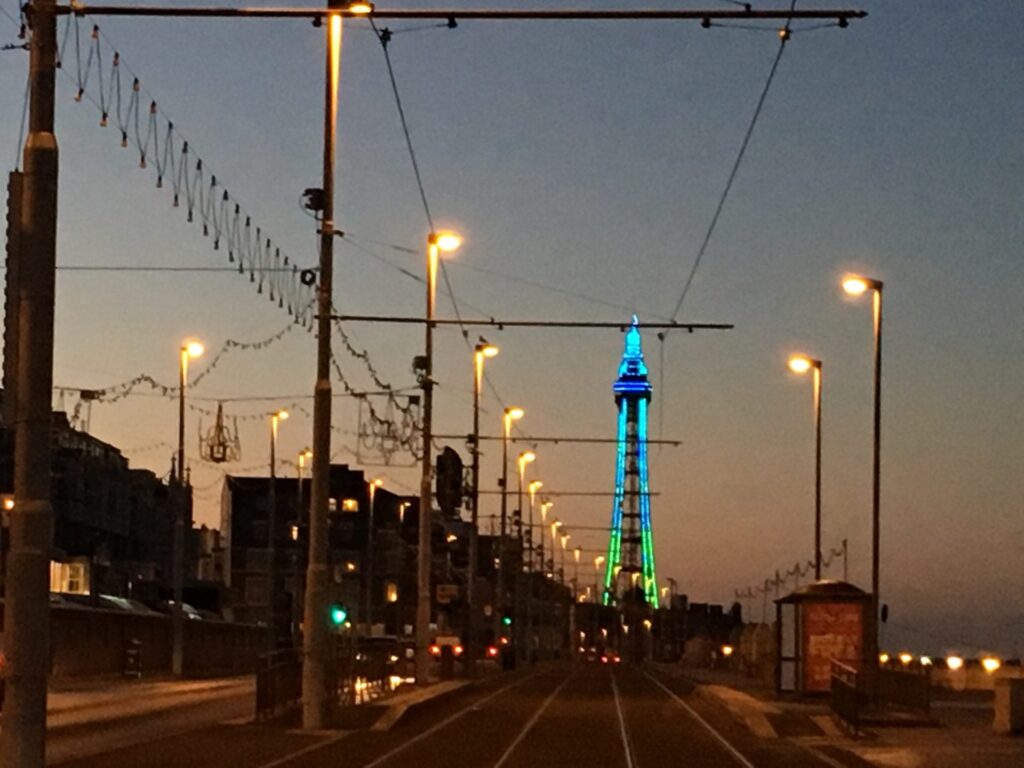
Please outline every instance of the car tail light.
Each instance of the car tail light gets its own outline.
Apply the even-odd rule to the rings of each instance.
[[[460,645],[455,645],[453,648],[454,655],[457,656],[461,656],[463,652],[463,647]]]
[[[435,644],[430,646],[429,651],[432,655],[436,656],[440,656],[441,652],[441,647]]]
[[[486,653],[489,658],[497,657],[499,651],[496,646],[489,646]]]

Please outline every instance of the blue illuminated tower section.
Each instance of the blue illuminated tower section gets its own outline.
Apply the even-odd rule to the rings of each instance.
[[[632,324],[626,334],[625,347],[613,390],[618,411],[616,475],[611,528],[602,601],[606,605],[619,604],[627,593],[656,608],[658,601],[650,506],[647,440],[649,404],[653,395],[643,355],[638,319],[634,315]]]

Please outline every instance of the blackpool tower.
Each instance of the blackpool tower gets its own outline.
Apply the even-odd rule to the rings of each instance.
[[[648,411],[652,390],[644,360],[637,317],[633,316],[633,321],[626,334],[624,351],[613,390],[618,411],[617,432],[617,457],[611,527],[602,600],[604,605],[618,605],[625,601],[644,602],[653,607],[657,607],[658,599],[651,520],[647,447]]]

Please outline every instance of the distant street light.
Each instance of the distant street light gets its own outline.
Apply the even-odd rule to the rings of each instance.
[[[468,667],[471,676],[475,676],[476,668],[478,628],[476,598],[476,585],[479,555],[478,550],[479,493],[480,455],[480,408],[485,360],[497,356],[499,352],[499,347],[489,344],[482,337],[474,348],[473,430],[472,453],[472,475],[471,524],[469,548],[469,565],[467,583],[468,630],[465,638]]]
[[[788,362],[791,370],[801,375],[813,369],[814,381],[813,401],[816,432],[815,455],[815,503],[814,536],[815,580],[820,581],[822,577],[821,534],[821,451],[822,429],[822,361],[802,355],[793,355]]]
[[[594,558],[595,574],[594,603],[597,604],[601,602],[600,596],[600,572],[601,566],[605,563],[606,559],[605,556],[597,556]]]
[[[433,326],[436,297],[436,283],[440,254],[457,250],[462,240],[452,232],[430,232],[427,241],[425,352],[421,381],[423,393],[422,456],[419,520],[417,580],[416,643],[416,677],[418,685],[426,685],[431,659],[429,650],[430,640],[431,590],[431,538],[432,502],[431,483],[432,461]]]
[[[525,451],[520,453],[517,460],[518,472],[517,501],[517,513],[519,525],[520,553],[533,552],[527,547],[532,547],[532,531],[527,529],[524,537],[523,515],[522,511],[524,478],[527,465],[536,460],[536,454],[532,451]],[[525,632],[526,642],[519,642],[519,652],[521,660],[525,661],[529,659],[530,655],[526,646],[532,640],[532,629],[529,625],[532,619],[532,581],[528,580],[529,592],[525,598],[525,604],[526,626],[521,620],[516,622],[522,638]],[[520,606],[523,596],[522,589],[518,587],[523,583],[523,561],[517,570],[517,592],[516,607]],[[529,566],[528,559],[525,564]]]
[[[873,389],[874,393],[873,436],[872,508],[872,590],[874,616],[873,647],[866,650],[872,654],[878,651],[880,596],[880,454],[882,331],[883,312],[882,299],[883,285],[882,281],[858,275],[847,275],[843,280],[843,289],[849,296],[859,296],[870,290],[873,294],[874,362]]]
[[[186,476],[185,469],[185,406],[189,360],[200,357],[204,351],[203,345],[198,341],[190,339],[182,342],[179,352],[179,401],[178,444],[176,474],[177,497],[175,505],[172,576],[174,597],[171,614],[172,618],[172,676],[183,677],[183,619],[185,540],[185,508],[186,504],[185,487]]]
[[[303,474],[306,460],[312,458],[312,451],[307,447],[298,454],[297,461],[297,499],[298,511],[297,518],[301,526],[306,519],[306,513],[304,501]]]
[[[528,569],[531,573],[534,569],[534,556],[538,548],[533,541],[533,532],[535,524],[534,513],[536,493],[544,486],[542,480],[534,480],[528,484],[529,506],[528,524],[530,533],[530,555],[528,561]],[[543,561],[543,533],[541,533],[540,545],[541,563],[540,569],[543,575],[544,566]]]
[[[364,621],[367,627],[366,632],[368,636],[372,635],[373,585],[374,539],[375,503],[376,490],[383,486],[383,479],[375,478],[368,483],[369,504],[368,517],[367,550],[364,578],[366,582],[365,603],[365,616]]]
[[[497,579],[497,595],[498,605],[501,610],[495,612],[495,631],[496,637],[503,628],[499,618],[505,615],[506,606],[506,596],[505,579],[507,560],[507,533],[508,529],[507,520],[508,472],[508,446],[512,423],[522,418],[524,414],[523,409],[518,407],[508,407],[504,409],[503,418],[501,496],[499,550],[499,559]]]
[[[270,414],[270,459],[268,527],[267,525],[269,558],[268,567],[268,592],[267,596],[268,614],[268,652],[276,651],[277,639],[277,634],[275,606],[277,567],[276,535],[277,519],[276,448],[279,425],[280,421],[286,420],[289,415],[285,409]]]
[[[545,499],[541,503],[540,508],[541,516],[539,549],[542,574],[546,572],[544,556],[545,547],[544,546],[544,532],[547,522],[547,513],[552,506],[554,506],[554,502]],[[552,558],[554,557],[552,545]]]

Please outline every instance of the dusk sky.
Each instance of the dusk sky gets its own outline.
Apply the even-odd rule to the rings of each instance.
[[[652,451],[652,506],[659,582],[673,576],[692,600],[731,603],[733,594],[813,556],[813,430],[810,381],[787,372],[786,356],[799,350],[824,360],[823,547],[849,540],[849,580],[870,588],[871,438],[871,302],[842,296],[843,273],[856,270],[885,281],[882,471],[882,598],[892,610],[883,645],[932,652],[1024,652],[1024,316],[1024,91],[1023,4],[1012,2],[799,3],[798,7],[862,7],[871,15],[844,28],[796,31],[788,44],[728,200],[678,320],[735,323],[735,330],[643,335],[654,391],[651,433],[684,445]],[[773,30],[702,28],[695,22],[470,22],[394,35],[390,52],[435,222],[466,236],[447,266],[462,316],[564,320],[663,320],[672,315],[780,44]],[[82,21],[82,55],[92,20],[252,219],[303,267],[316,264],[315,225],[299,207],[301,191],[320,184],[324,36],[307,22],[100,19]],[[227,339],[256,342],[282,330],[290,319],[243,277],[227,272],[58,272],[55,384],[98,389],[144,373],[173,386],[180,340],[195,335],[213,352]],[[339,121],[338,226],[387,263],[342,240],[336,250],[335,304],[347,314],[422,314],[423,286],[398,270],[422,273],[424,259],[371,241],[422,250],[428,233],[380,46],[364,20],[346,26]],[[231,266],[171,200],[86,99],[76,104],[73,29],[57,94],[61,172],[58,264],[62,266]],[[470,330],[502,347],[487,373],[505,404],[523,406],[522,434],[614,437],[615,413],[611,389],[624,338],[617,330]],[[228,415],[253,416],[298,402],[311,411],[315,338],[298,328],[260,351],[231,351],[191,394],[206,409],[218,398],[274,395],[275,401],[225,404]],[[167,473],[176,436],[177,404],[141,387],[129,398],[92,408],[92,433],[125,451],[132,464]],[[437,432],[464,433],[471,429],[472,357],[457,328],[436,334]],[[614,445],[539,445],[534,474],[551,490],[612,491]],[[200,461],[195,437],[200,414],[190,411],[187,431],[199,521],[217,526],[222,472],[266,473],[267,421],[242,421],[242,460],[220,468]],[[349,324],[346,329],[395,388],[415,385],[410,363],[424,344],[419,326]],[[28,55],[0,51],[0,160],[14,167]],[[552,510],[568,527],[608,525],[612,499],[564,497]],[[280,430],[279,457],[290,461],[311,439],[311,419],[295,410]],[[367,467],[397,493],[419,488],[415,468]],[[356,389],[376,389],[363,364],[338,350],[339,361]],[[483,488],[496,489],[501,446],[485,442]],[[336,398],[334,425],[355,430],[356,404]],[[499,434],[501,403],[487,392],[484,433]],[[604,533],[576,530],[571,544],[603,549]],[[446,7],[536,7],[530,2],[457,1]],[[0,11],[0,44],[16,42],[17,25]],[[484,496],[482,515],[498,512],[497,496]],[[453,318],[451,300],[441,295],[438,315]],[[16,17],[17,0],[0,0],[0,10]],[[642,7],[634,3],[591,2],[587,7]],[[397,31],[422,25],[379,22]],[[335,450],[355,441],[335,434]]]

